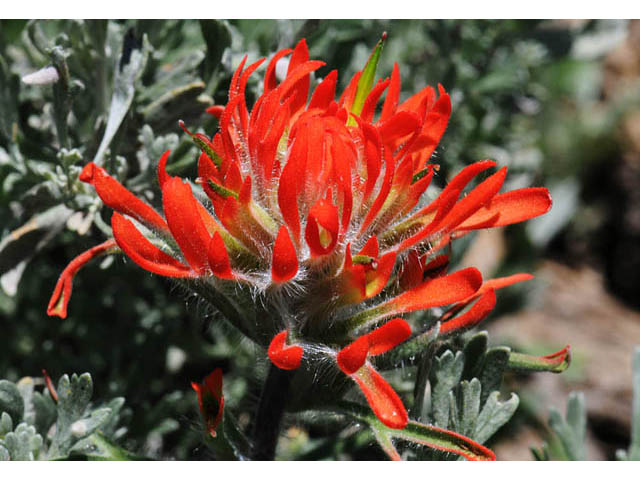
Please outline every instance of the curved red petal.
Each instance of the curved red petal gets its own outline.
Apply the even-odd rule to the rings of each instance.
[[[295,90],[294,99],[291,105],[291,110],[292,114],[296,112],[306,105],[310,82],[308,74],[297,81],[293,88]],[[308,48],[305,40],[303,37],[297,44],[293,52],[288,67],[287,78],[295,72],[296,68],[302,65],[309,60]]]
[[[365,255],[373,258],[377,258],[379,254],[379,245],[378,240],[376,235],[370,237],[360,251],[358,255]]]
[[[81,181],[93,185],[98,195],[105,204],[111,208],[121,213],[132,217],[152,229],[168,233],[169,230],[165,221],[153,208],[138,198],[115,179],[111,176],[102,168],[91,162],[84,167],[79,177]]]
[[[549,211],[552,205],[552,200],[547,189],[543,187],[535,187],[516,190],[497,195],[491,200],[491,202],[479,210],[457,227],[457,230],[472,230],[478,228],[495,227],[508,225],[524,221],[541,215]],[[483,226],[483,223],[491,220],[493,218],[495,220],[488,225]]]
[[[411,336],[411,328],[407,322],[401,318],[394,318],[378,328],[367,334],[370,355],[378,355],[386,352],[390,350],[406,340]]]
[[[383,106],[379,121],[384,122],[396,112],[398,106],[401,84],[399,69],[397,62],[394,62],[393,70],[391,75],[389,87]]]
[[[215,232],[209,244],[208,251],[208,259],[209,265],[213,274],[220,278],[227,279],[233,279],[234,275],[231,269],[229,256],[224,242],[219,232]]]
[[[118,245],[128,257],[132,259],[139,266],[153,273],[169,277],[184,278],[193,276],[194,272],[188,267],[156,247],[143,236],[130,220],[115,212],[111,220],[114,237]]]
[[[113,238],[101,244],[93,247],[74,258],[63,271],[59,277],[49,302],[47,312],[48,316],[58,316],[65,319],[67,315],[67,306],[71,296],[73,279],[76,273],[88,262],[96,257],[107,253],[117,247],[116,242]]]
[[[366,364],[351,376],[360,387],[371,408],[380,421],[389,428],[396,429],[403,429],[408,423],[408,414],[400,398],[393,389],[379,373],[368,364]]]
[[[163,209],[172,235],[183,253],[188,264],[199,274],[204,274],[208,266],[208,248],[211,237],[203,221],[198,203],[193,194],[190,185],[185,183],[180,178],[172,177],[163,186]]]
[[[497,172],[489,177],[478,185],[466,196],[456,203],[449,213],[439,223],[437,229],[452,230],[496,196],[503,184],[506,176],[507,168],[504,167]]]
[[[339,220],[337,207],[326,199],[322,199],[314,204],[309,213],[305,233],[305,240],[309,246],[312,257],[316,257],[326,255],[333,251],[338,241]]]
[[[298,263],[296,250],[292,242],[287,228],[283,225],[280,229],[274,244],[272,264],[272,280],[277,283],[282,283],[291,280],[296,274],[298,270]]]
[[[339,367],[345,374],[350,375],[354,373],[362,367],[366,361],[369,345],[367,336],[366,335],[359,338],[339,351],[336,358],[337,363]]]
[[[451,304],[464,299],[476,293],[482,284],[482,277],[480,273],[476,268],[470,267],[448,275],[443,277],[439,277],[425,282],[419,286],[400,295],[383,304],[387,308],[396,313],[405,313],[413,311]]]
[[[286,78],[278,87],[282,99],[287,98],[290,94],[294,95],[293,104],[298,104],[303,96],[304,94],[304,101],[306,104],[306,97],[308,94],[308,88],[309,74],[325,65],[325,63],[321,61],[311,60],[300,65],[290,73],[288,73]],[[292,105],[291,110],[292,113],[296,111]],[[305,90],[305,84],[307,85]]]
[[[332,70],[315,89],[308,106],[307,109],[310,110],[314,108],[327,109],[334,99],[337,81],[337,70]]]
[[[205,112],[210,114],[218,119],[220,119],[221,116],[224,110],[224,106],[218,105],[214,105],[210,107],[208,107],[205,111]]]
[[[300,232],[300,222],[298,206],[298,186],[301,176],[299,170],[290,157],[283,169],[280,178],[277,195],[278,199],[278,204],[283,218],[286,224],[292,232],[294,240],[299,244]]]
[[[381,139],[384,144],[393,144],[395,141],[414,133],[420,127],[421,123],[419,117],[414,113],[407,111],[399,111],[380,125],[379,130]]]
[[[389,252],[376,261],[376,265],[375,269],[366,272],[366,288],[365,292],[366,298],[372,298],[379,294],[384,288],[386,286],[393,271],[397,254],[394,252]]]
[[[495,308],[496,302],[496,297],[495,292],[492,288],[482,295],[472,306],[467,312],[441,324],[440,331],[441,335],[454,331],[471,328],[483,321],[491,312]]]
[[[166,171],[166,164],[168,159],[171,152],[170,150],[166,150],[162,156],[158,164],[157,172],[158,180],[161,189],[165,183],[170,177]]]
[[[303,354],[303,348],[298,345],[286,346],[286,342],[288,334],[288,330],[284,330],[276,335],[272,340],[268,348],[268,355],[273,364],[279,368],[285,370],[296,370],[300,365]]]
[[[265,94],[269,92],[277,87],[276,68],[277,62],[282,58],[293,51],[290,49],[284,49],[277,52],[270,61],[267,67],[264,80],[264,92]]]
[[[372,89],[369,93],[364,103],[360,116],[362,120],[368,123],[371,123],[373,119],[378,101],[380,97],[389,84],[391,80],[388,79],[384,80],[380,80]]]

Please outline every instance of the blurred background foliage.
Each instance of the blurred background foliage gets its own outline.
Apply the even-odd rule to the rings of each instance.
[[[82,166],[92,160],[103,164],[135,193],[158,205],[154,168],[163,150],[172,149],[171,173],[196,178],[197,149],[177,125],[179,120],[210,135],[215,132],[216,120],[202,112],[211,104],[224,104],[231,75],[246,53],[250,62],[307,38],[311,57],[327,62],[316,74],[317,79],[338,68],[341,88],[364,63],[383,30],[389,35],[378,69],[380,76],[390,76],[394,61],[400,65],[403,99],[428,84],[440,83],[452,94],[453,115],[433,161],[442,165],[436,180],[440,186],[464,165],[489,157],[510,168],[507,189],[536,185],[548,186],[555,202],[548,215],[488,237],[480,233],[471,249],[472,236],[458,243],[454,253],[461,262],[478,263],[485,276],[535,270],[543,258],[573,267],[587,265],[602,273],[610,292],[633,309],[640,307],[640,29],[638,22],[620,21],[290,20],[173,20],[161,21],[1,20],[0,25],[0,325],[3,340],[0,352],[0,377],[14,381],[45,368],[56,378],[66,372],[92,372],[95,398],[125,397],[128,414],[124,446],[147,457],[187,459],[208,458],[190,381],[199,380],[216,367],[224,368],[228,405],[253,408],[265,365],[253,365],[253,347],[216,321],[216,313],[166,279],[151,276],[121,257],[91,264],[76,278],[68,319],[48,318],[45,309],[58,275],[75,255],[102,241],[109,232],[109,214],[92,190],[76,180]],[[379,452],[355,436],[338,440],[326,458],[378,458]],[[525,284],[502,294],[495,318],[536,302],[535,289]],[[281,458],[292,458],[312,444],[314,432],[292,428],[280,451]],[[263,88],[257,74],[248,83],[248,104],[252,104]],[[514,424],[531,423],[536,410],[522,397],[524,412]],[[27,75],[54,65],[60,79],[47,84],[46,71],[35,77]],[[519,345],[527,345],[527,338],[518,338]]]

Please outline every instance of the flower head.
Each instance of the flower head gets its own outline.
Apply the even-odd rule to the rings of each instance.
[[[180,279],[219,308],[244,334],[266,347],[272,363],[283,369],[311,368],[318,358],[330,361],[358,384],[377,417],[391,428],[404,428],[408,418],[400,399],[368,359],[389,350],[412,337],[411,325],[400,316],[419,310],[452,305],[441,327],[444,334],[478,324],[495,306],[494,290],[510,283],[509,278],[485,283],[475,267],[448,274],[448,256],[438,254],[455,239],[477,229],[508,225],[544,214],[552,204],[546,188],[527,188],[499,194],[506,175],[506,166],[489,175],[485,174],[497,164],[486,160],[466,167],[430,202],[423,199],[438,166],[429,162],[447,126],[451,110],[450,98],[442,86],[427,87],[401,103],[399,66],[395,65],[390,78],[374,82],[382,41],[375,48],[364,70],[356,74],[336,101],[337,71],[330,71],[311,91],[312,74],[325,63],[310,59],[304,39],[292,50],[280,50],[267,65],[263,93],[249,111],[245,96],[246,83],[264,60],[246,66],[246,56],[232,77],[227,104],[207,110],[219,119],[219,130],[212,138],[184,129],[202,150],[198,163],[198,191],[189,182],[166,173],[167,151],[158,164],[158,180],[162,193],[162,214],[134,196],[103,169],[90,162],[79,178],[93,185],[104,203],[115,210],[111,223],[116,245],[140,267],[160,275]],[[291,53],[286,77],[279,83],[275,73],[278,60]],[[63,297],[64,306],[49,314],[65,313],[70,291]],[[472,188],[467,188],[480,174],[486,178]],[[473,302],[468,312],[455,316]],[[379,114],[377,105],[386,91]],[[512,283],[530,278],[514,277]]]

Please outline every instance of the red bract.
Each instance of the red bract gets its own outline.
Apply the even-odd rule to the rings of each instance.
[[[374,412],[390,428],[402,428],[409,418],[398,396],[366,359],[402,343],[412,334],[408,323],[400,318],[388,319],[420,310],[451,305],[441,324],[443,334],[474,326],[490,312],[496,302],[493,290],[524,277],[483,283],[479,271],[472,267],[448,274],[448,257],[435,254],[453,240],[475,229],[508,225],[544,214],[552,204],[546,188],[527,188],[499,194],[505,180],[506,166],[491,173],[496,162],[482,161],[462,169],[430,204],[420,202],[439,166],[428,163],[447,126],[451,110],[451,99],[442,86],[427,87],[401,103],[401,80],[397,64],[390,77],[375,83],[375,71],[382,44],[378,44],[363,71],[357,73],[336,101],[337,71],[331,71],[318,83],[311,76],[325,64],[309,59],[304,39],[292,50],[278,52],[267,65],[263,93],[249,110],[244,93],[249,77],[260,67],[262,60],[245,67],[245,57],[231,80],[227,105],[208,109],[219,121],[219,130],[211,137],[182,128],[202,150],[198,163],[198,178],[192,184],[165,172],[169,151],[161,158],[158,168],[162,213],[135,197],[98,165],[88,164],[80,179],[93,185],[104,203],[115,210],[112,220],[114,239],[104,245],[117,245],[133,262],[153,273],[178,279],[218,307],[244,334],[267,349],[270,360],[282,369],[312,368],[318,355],[334,362],[358,384]],[[73,274],[92,252],[71,263],[54,294],[49,314],[65,315]],[[277,81],[276,63],[291,54],[285,79]],[[472,302],[476,302],[463,316],[455,317]],[[204,193],[194,194],[195,183]]]
[[[215,430],[222,420],[224,405],[224,396],[222,392],[222,370],[218,367],[206,377],[202,383],[191,382],[192,387],[197,393],[199,407],[205,423],[206,428],[212,437],[216,437]]]

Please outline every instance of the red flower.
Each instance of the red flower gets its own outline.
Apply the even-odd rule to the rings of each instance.
[[[112,218],[114,241],[127,256],[144,269],[214,293],[206,296],[223,311],[238,310],[237,318],[227,315],[246,335],[268,348],[269,357],[279,368],[296,369],[308,351],[337,360],[338,366],[356,381],[379,418],[392,428],[401,428],[408,418],[399,397],[365,359],[405,340],[411,330],[403,319],[387,320],[417,310],[453,305],[441,326],[444,334],[477,324],[495,305],[494,285],[483,281],[475,267],[447,274],[448,258],[435,254],[453,240],[476,229],[503,226],[541,215],[552,206],[546,188],[527,188],[499,194],[506,175],[506,166],[487,176],[485,172],[497,165],[485,160],[462,169],[433,201],[423,206],[419,203],[439,166],[428,163],[447,126],[451,110],[450,98],[442,86],[426,88],[400,103],[400,73],[396,64],[389,78],[375,82],[375,70],[383,42],[375,48],[364,70],[356,74],[336,101],[337,71],[329,72],[310,94],[311,74],[325,64],[309,58],[304,39],[293,49],[279,51],[267,65],[263,93],[249,111],[245,97],[246,83],[264,60],[246,66],[244,58],[231,80],[228,104],[207,110],[219,119],[219,130],[212,138],[184,129],[201,149],[197,182],[210,201],[202,203],[189,182],[166,174],[167,151],[158,164],[158,178],[162,194],[162,214],[138,199],[96,164],[88,164],[79,178],[93,185],[105,204],[117,211]],[[65,296],[57,296],[50,314],[64,315],[70,292],[69,281]],[[291,53],[287,73],[282,83],[276,80],[276,62]],[[454,316],[474,300],[474,306],[459,318]],[[473,188],[467,188],[481,173],[485,178]],[[376,117],[377,105],[386,90],[380,113]],[[287,338],[296,338],[294,345],[287,345]]]
[[[222,392],[222,370],[218,368],[211,372],[201,383],[191,382],[192,388],[197,392],[199,407],[203,417],[207,430],[213,438],[217,436],[215,430],[220,423],[222,419],[224,404],[224,396]]]

